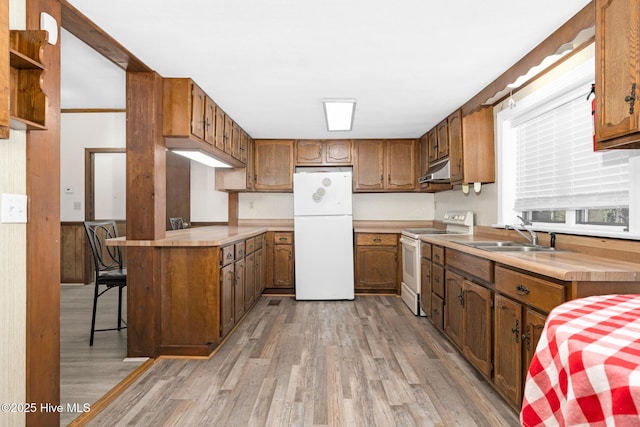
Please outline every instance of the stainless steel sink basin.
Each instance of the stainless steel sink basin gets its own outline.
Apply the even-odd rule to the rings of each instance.
[[[518,242],[508,241],[475,241],[473,242],[466,242],[462,244],[476,248],[494,252],[557,252],[562,251],[555,248],[541,246]]]

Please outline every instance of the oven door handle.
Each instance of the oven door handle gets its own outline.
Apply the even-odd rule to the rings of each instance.
[[[400,238],[400,243],[413,247],[418,247],[420,240],[416,239],[407,238],[403,236],[403,237]]]

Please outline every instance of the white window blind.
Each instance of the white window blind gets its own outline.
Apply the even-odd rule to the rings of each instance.
[[[517,135],[517,162],[515,211],[576,209],[606,207],[629,206],[629,155],[623,151],[593,152],[591,104],[586,98],[587,89],[567,95],[541,110],[531,112],[512,121]]]

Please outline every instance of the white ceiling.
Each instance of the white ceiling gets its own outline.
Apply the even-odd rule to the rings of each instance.
[[[191,77],[241,126],[254,138],[319,138],[418,137],[485,87],[586,5],[590,0],[488,0],[457,0],[439,1],[413,0],[178,0],[67,0],[147,65],[164,77]],[[63,30],[61,38],[62,54],[62,108],[124,108],[124,73]],[[353,132],[326,132],[321,102],[322,98],[355,98],[357,102]]]

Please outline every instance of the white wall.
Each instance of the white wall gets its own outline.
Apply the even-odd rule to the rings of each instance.
[[[215,191],[215,169],[203,165],[195,161],[191,161],[190,171],[191,187],[190,203],[191,205],[190,212],[191,222],[227,222],[228,218],[228,196],[226,192]]]
[[[460,186],[454,186],[453,190],[437,193],[435,193],[435,218],[439,219],[443,218],[444,212],[454,210],[471,211],[475,212],[475,225],[490,226],[497,223],[498,203],[498,184],[483,184],[479,193],[474,192],[473,185],[470,189],[468,194],[464,194]]]
[[[84,174],[85,148],[113,148],[126,146],[126,112],[96,112],[94,113],[61,113],[61,120],[61,204],[60,221],[83,221],[85,212],[84,187]],[[72,188],[73,194],[65,194],[65,188]]]

